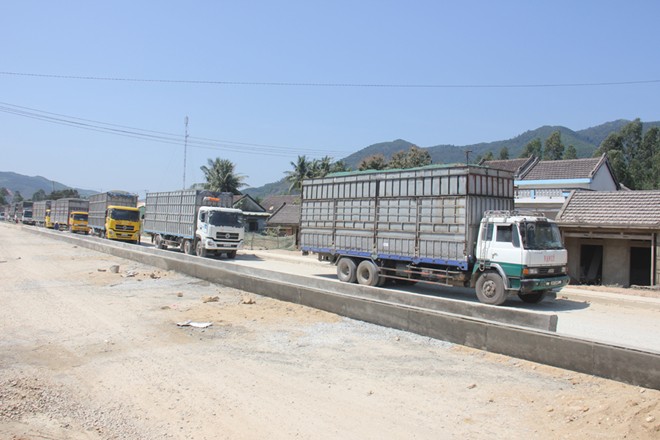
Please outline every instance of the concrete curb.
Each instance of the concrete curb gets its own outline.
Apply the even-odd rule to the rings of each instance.
[[[422,310],[402,305],[376,301],[372,299],[347,296],[325,289],[331,281],[301,277],[306,282],[299,284],[291,283],[293,276],[224,263],[161,250],[138,248],[132,245],[98,240],[90,240],[75,236],[29,228],[33,232],[74,243],[80,246],[162,268],[181,272],[199,278],[282,300],[309,306],[367,322],[411,332],[458,344],[631,384],[660,390],[660,353],[651,352],[559,335],[548,331],[536,330],[446,312]]]

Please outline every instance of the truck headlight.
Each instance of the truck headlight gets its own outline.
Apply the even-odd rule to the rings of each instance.
[[[531,268],[525,267],[523,270],[523,275],[535,275],[539,274],[539,269],[537,268]]]

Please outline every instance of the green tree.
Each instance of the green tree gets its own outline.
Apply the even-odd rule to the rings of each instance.
[[[294,170],[286,172],[286,181],[290,184],[289,189],[290,194],[293,190],[300,191],[302,186],[302,181],[308,178],[312,177],[313,163],[307,159],[305,155],[298,157],[296,162],[290,162],[290,163]]]
[[[214,160],[209,158],[207,161],[208,166],[201,166],[200,168],[204,174],[206,180],[205,189],[222,192],[230,192],[233,194],[241,194],[240,188],[247,185],[244,182],[245,176],[235,173],[235,166],[230,160],[217,158]]]
[[[505,146],[500,150],[499,155],[499,160],[507,160],[510,158],[509,155],[509,151],[507,147]]]
[[[526,144],[519,158],[528,158],[534,156],[538,157],[542,157],[542,144],[540,138],[535,138]]]
[[[475,163],[479,163],[483,160],[484,161],[490,161],[494,160],[494,156],[492,152],[493,151],[488,151],[482,156],[481,156],[480,160],[476,160],[478,161]],[[478,159],[480,158],[476,158]]]
[[[632,159],[629,170],[635,189],[660,189],[660,129],[657,127],[651,127],[643,137],[633,159]]]
[[[622,149],[625,159],[628,164],[632,164],[639,149],[641,144],[643,128],[640,119],[638,118],[623,127],[620,131],[622,143]]]
[[[563,160],[568,160],[577,159],[577,153],[576,149],[573,145],[569,145],[566,149],[564,153]]]
[[[20,202],[24,200],[23,196],[21,195],[19,191],[15,191],[13,198],[13,202]]]
[[[561,133],[557,130],[552,133],[545,141],[545,147],[543,153],[543,160],[559,160],[562,158],[564,151],[564,146],[561,140]]]
[[[432,163],[432,160],[429,152],[425,149],[420,149],[419,147],[412,145],[408,151],[399,151],[393,154],[389,162],[387,163],[386,168],[391,169],[406,169],[420,167],[428,165]]]
[[[42,189],[37,190],[32,196],[31,200],[34,201],[40,201],[47,200],[47,196],[46,192]]]
[[[366,158],[362,160],[358,168],[359,171],[372,170],[384,170],[387,166],[387,162],[382,154],[376,154]]]
[[[4,187],[0,187],[0,205],[7,205],[7,197],[9,194],[8,190]]]
[[[627,186],[629,181],[628,174],[628,168],[623,151],[623,141],[622,136],[618,133],[611,133],[601,144],[595,152],[593,156],[601,156],[602,154],[606,154],[615,175],[619,182]]]
[[[74,189],[68,188],[51,192],[48,196],[46,196],[45,200],[57,200],[63,198],[80,198],[79,192]]]
[[[341,172],[345,172],[350,170],[343,160],[339,160],[339,161],[334,162],[331,166],[330,172],[332,173]]]

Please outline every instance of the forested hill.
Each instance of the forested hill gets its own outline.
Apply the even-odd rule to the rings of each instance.
[[[438,145],[429,147],[417,146],[428,150],[434,163],[453,163],[466,162],[466,151],[469,151],[470,162],[490,152],[497,158],[503,147],[508,147],[509,157],[514,158],[519,156],[527,144],[534,139],[539,139],[543,142],[555,131],[560,131],[562,144],[566,147],[571,145],[575,147],[578,158],[591,157],[604,139],[610,134],[620,130],[631,121],[621,119],[596,126],[576,131],[562,126],[545,126],[525,132],[511,139],[462,146],[448,145]],[[362,160],[376,154],[382,154],[387,160],[396,152],[409,149],[415,143],[407,140],[398,139],[393,141],[377,143],[364,148],[344,158],[333,158],[337,160],[343,160],[350,169],[357,169]],[[258,188],[250,188],[244,191],[254,197],[263,197],[273,194],[286,194],[290,185],[283,179]],[[654,126],[660,127],[660,121],[642,123],[645,131]],[[438,137],[442,137],[442,133],[438,133]]]
[[[537,138],[544,142],[554,131],[559,131],[561,135],[561,140],[565,148],[572,144],[576,149],[578,158],[591,157],[602,141],[610,134],[618,131],[631,121],[625,120],[618,120],[589,128],[577,131],[561,126],[545,126],[525,132],[511,139],[463,146],[447,145],[441,145],[426,147],[429,152],[434,163],[444,163],[465,162],[465,152],[470,151],[469,156],[472,160],[491,151],[496,158],[503,147],[507,147],[510,158],[518,157],[529,142]],[[372,145],[352,154],[344,159],[345,163],[352,169],[356,169],[362,160],[377,153],[383,154],[387,158],[397,151],[406,150],[414,143],[399,139],[392,142],[385,142]],[[644,131],[654,126],[660,127],[660,121],[654,122],[644,122]]]

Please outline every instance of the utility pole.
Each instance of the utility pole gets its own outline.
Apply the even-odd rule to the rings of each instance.
[[[188,123],[189,119],[187,115],[184,120],[185,127],[184,146],[184,150],[183,171],[183,188],[181,189],[185,190],[186,188],[186,162],[187,152],[188,130]]]
[[[469,163],[469,154],[473,151],[471,150],[465,150],[466,161],[466,165],[470,164]]]

